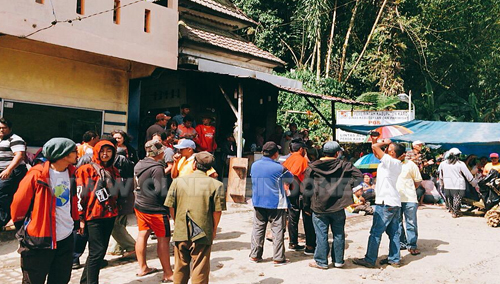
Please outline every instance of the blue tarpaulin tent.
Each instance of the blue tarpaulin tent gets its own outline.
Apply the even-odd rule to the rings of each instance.
[[[492,152],[500,153],[500,123],[453,122],[433,121],[414,120],[396,124],[410,129],[414,133],[395,137],[390,140],[402,142],[411,142],[419,140],[429,145],[439,145],[446,150],[455,147],[459,148],[464,154],[475,154],[479,156],[487,156]],[[337,125],[338,128],[347,131],[367,135],[369,131],[384,125],[371,126],[359,125]]]

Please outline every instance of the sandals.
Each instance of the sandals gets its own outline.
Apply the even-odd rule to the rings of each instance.
[[[136,276],[138,277],[142,277],[155,273],[159,272],[160,271],[156,268],[151,268],[151,269],[143,274],[141,274],[137,273]]]
[[[408,251],[409,251],[411,255],[419,255],[421,253],[418,249],[414,248],[416,249],[408,249]]]

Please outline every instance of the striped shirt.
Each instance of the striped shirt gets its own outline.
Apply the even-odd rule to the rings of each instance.
[[[3,170],[7,168],[13,160],[15,152],[26,152],[26,144],[24,140],[19,136],[15,134],[11,134],[6,136],[2,139],[0,139],[0,170]],[[24,159],[18,164],[21,165],[25,164]]]

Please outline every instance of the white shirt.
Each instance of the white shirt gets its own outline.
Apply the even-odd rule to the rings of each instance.
[[[397,188],[400,194],[401,202],[406,202],[417,203],[418,201],[415,185],[416,182],[421,182],[422,178],[418,167],[413,161],[407,160],[402,163],[402,169],[397,181]]]
[[[400,195],[398,191],[396,186],[397,180],[401,172],[402,168],[401,162],[397,159],[393,158],[387,154],[384,154],[378,167],[377,172],[377,180],[375,190],[376,196],[375,203],[380,205],[382,204],[390,206],[396,206],[401,207],[401,202]]]
[[[56,198],[56,237],[56,241],[60,241],[68,237],[73,232],[74,222],[71,215],[71,204],[70,183],[70,179],[69,174],[67,170],[60,172],[50,169],[49,176],[50,174],[50,182],[52,190]]]
[[[444,189],[461,190],[466,190],[466,180],[476,187],[477,182],[472,175],[465,164],[461,161],[457,161],[453,164],[448,163],[448,159],[441,163],[438,169],[443,186]]]

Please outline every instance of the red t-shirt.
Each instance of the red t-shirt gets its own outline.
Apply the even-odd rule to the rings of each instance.
[[[195,141],[197,145],[197,150],[199,151],[203,151],[214,152],[217,147],[215,140],[215,127],[213,126],[198,125],[195,129],[198,134],[198,138]]]

